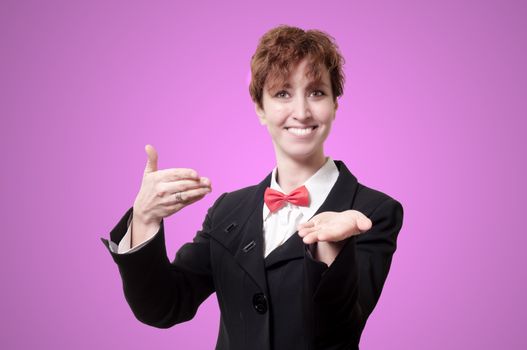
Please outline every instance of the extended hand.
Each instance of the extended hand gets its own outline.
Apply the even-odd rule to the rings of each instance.
[[[305,244],[310,244],[316,242],[339,242],[351,236],[359,234],[367,231],[372,227],[372,223],[370,219],[360,212],[355,210],[348,210],[343,212],[323,212],[315,216],[305,223],[297,226],[298,234],[302,237]]]
[[[158,154],[154,147],[146,144],[145,149],[148,159],[144,172],[141,187],[133,205],[132,229],[131,238],[131,248],[142,243],[158,231],[162,219],[167,217],[187,206],[203,198],[207,193],[211,192],[211,183],[209,179],[204,177],[200,177],[195,170],[187,168],[174,168],[158,170],[157,166]]]
[[[195,170],[187,168],[173,168],[158,170],[157,166],[158,154],[154,147],[150,145],[146,145],[145,150],[148,157],[140,190],[135,200],[133,208],[134,224],[139,221],[146,225],[153,223],[158,225],[163,218],[167,217],[187,206],[203,198],[206,194],[211,192],[211,183],[209,179],[204,177],[200,177]]]

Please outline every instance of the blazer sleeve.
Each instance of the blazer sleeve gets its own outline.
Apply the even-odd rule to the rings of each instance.
[[[326,335],[336,336],[345,329],[352,330],[354,336],[359,337],[368,317],[371,313],[379,298],[390,267],[392,256],[396,248],[396,240],[402,225],[403,211],[401,204],[392,198],[388,198],[383,201],[368,215],[372,222],[372,228],[366,233],[348,238],[346,242],[332,264],[329,266],[312,258],[308,249],[305,258],[308,289],[314,304],[314,316],[316,324],[317,337],[332,339]],[[356,322],[359,322],[358,329]]]
[[[361,327],[364,327],[365,323],[378,301],[390,268],[392,257],[396,249],[396,241],[403,222],[403,208],[401,204],[394,199],[389,197],[376,207],[370,217],[373,224],[372,228],[367,232],[358,236],[357,235],[356,246],[359,274],[359,305],[361,310],[363,323]]]
[[[118,267],[122,279],[124,295],[136,318],[143,323],[160,328],[167,328],[179,323],[187,321],[193,318],[199,306],[214,290],[214,285],[211,268],[208,232],[212,229],[214,220],[214,210],[225,195],[224,192],[208,211],[201,229],[195,236],[192,242],[184,244],[176,254],[174,261],[170,262],[167,256],[164,233],[164,221],[161,221],[160,227],[154,238],[139,250],[128,254],[118,254],[110,251],[108,240],[101,238]],[[126,232],[129,215],[132,215],[133,208],[130,208],[111,232],[110,236],[112,241],[119,241]]]
[[[314,326],[312,330],[316,348],[330,349],[343,348],[348,345],[349,340],[358,338],[358,328],[354,326],[360,317],[357,306],[358,296],[358,268],[356,260],[356,237],[349,237],[330,266],[313,258],[311,253],[307,251],[304,261],[306,274],[306,284],[307,295],[310,299],[311,309],[310,315]]]

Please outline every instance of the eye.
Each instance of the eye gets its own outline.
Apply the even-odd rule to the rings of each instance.
[[[287,91],[283,90],[280,91],[275,94],[275,97],[284,98],[289,96],[287,95],[289,95]]]
[[[323,96],[325,95],[323,91],[321,90],[314,90],[312,93],[313,95],[318,97],[319,96]]]

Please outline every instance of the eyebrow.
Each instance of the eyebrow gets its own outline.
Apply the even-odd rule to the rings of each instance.
[[[329,88],[329,86],[324,82],[320,80],[321,81],[312,81],[307,85],[307,89],[311,89],[317,87],[322,87]],[[281,86],[276,88],[283,88],[287,89],[291,88],[291,83],[290,85],[287,81],[286,83]]]
[[[309,89],[317,87],[324,87],[329,88],[329,86],[324,82],[320,80],[321,81],[313,81],[308,84],[308,87]]]

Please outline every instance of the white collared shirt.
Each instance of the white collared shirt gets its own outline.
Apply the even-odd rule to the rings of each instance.
[[[298,225],[308,221],[320,207],[327,197],[337,180],[339,173],[338,169],[331,157],[326,157],[326,161],[324,165],[304,183],[309,193],[310,202],[308,207],[297,206],[287,202],[286,205],[274,213],[270,213],[269,209],[264,203],[263,210],[264,257],[266,257],[276,248],[287,241],[297,230]],[[128,230],[118,245],[110,240],[110,250],[115,253],[121,254],[132,253],[138,250],[155,237],[154,234],[136,247],[130,249],[131,227],[132,214],[128,220]],[[272,171],[270,188],[283,192],[280,186],[276,181],[277,166]]]
[[[315,214],[327,197],[337,180],[339,172],[334,162],[330,157],[326,157],[326,161],[324,165],[304,183],[309,193],[309,206],[299,206],[286,202],[286,205],[272,214],[265,204],[263,208],[264,255],[265,258],[275,249],[287,241],[297,230],[298,225],[306,222]],[[277,167],[275,167],[272,172],[270,188],[283,192],[276,180]]]

